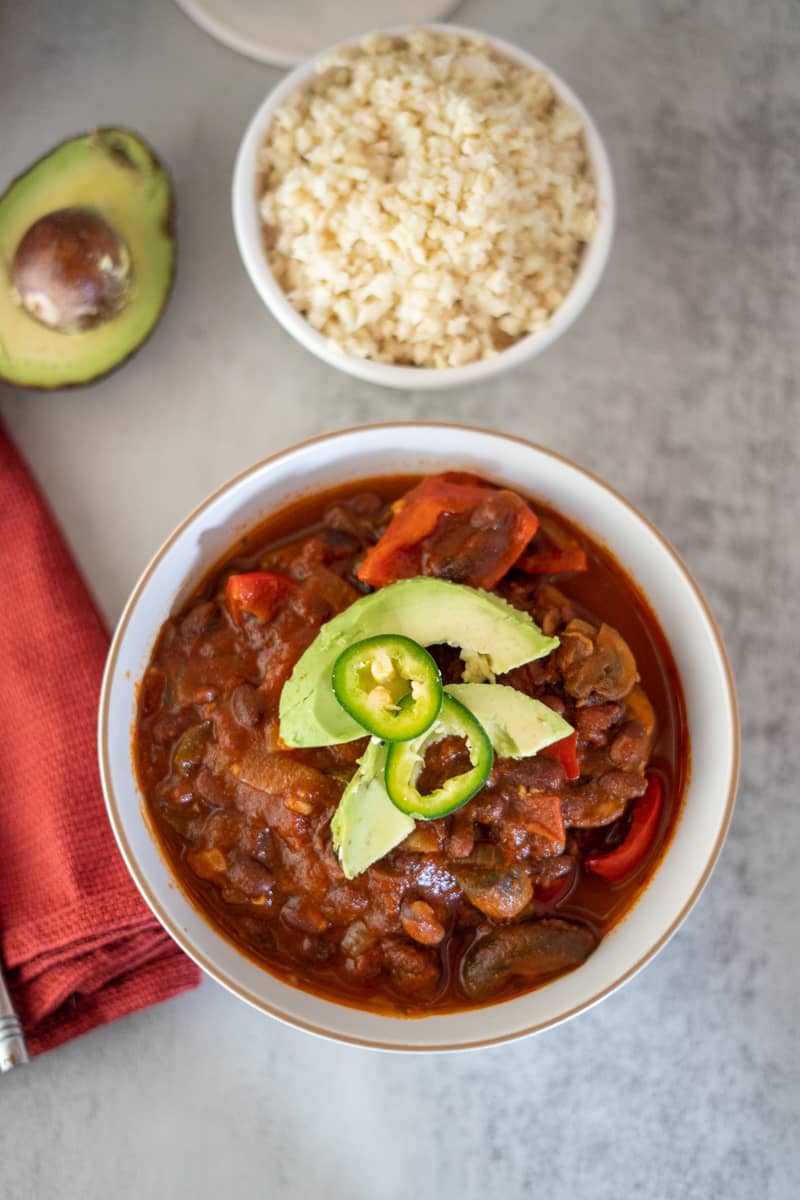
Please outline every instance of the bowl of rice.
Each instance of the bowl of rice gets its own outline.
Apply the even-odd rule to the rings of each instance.
[[[594,293],[608,258],[614,227],[614,187],[607,153],[592,119],[574,92],[548,67],[518,47],[481,33],[448,24],[377,32],[333,48],[288,74],[256,111],[240,145],[233,176],[233,219],[237,243],[252,283],[272,314],[302,345],[328,363],[364,380],[400,388],[440,388],[487,379],[539,354],[571,325]]]

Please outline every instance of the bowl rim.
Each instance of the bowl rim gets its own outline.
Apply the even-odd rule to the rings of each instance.
[[[513,43],[482,30],[449,23],[435,22],[395,26],[371,31],[332,45],[293,69],[268,92],[248,123],[236,153],[231,186],[231,203],[235,241],[249,280],[271,315],[300,345],[323,361],[359,379],[394,388],[438,390],[480,381],[503,373],[542,353],[572,326],[594,295],[607,266],[616,225],[616,193],[608,150],[589,110],[571,86],[544,61]],[[454,34],[471,40],[483,39],[503,54],[530,69],[545,71],[560,97],[576,109],[582,121],[588,157],[594,175],[598,206],[597,227],[566,295],[542,329],[526,335],[496,355],[459,366],[420,367],[361,358],[340,349],[295,309],[278,283],[264,253],[255,192],[256,156],[277,108],[291,93],[304,86],[314,73],[315,62],[338,49],[358,45],[365,36],[403,34],[416,29]]]
[[[526,438],[473,425],[450,422],[408,420],[371,423],[318,434],[270,454],[227,480],[194,507],[157,549],[134,586],[117,623],[103,673],[98,710],[98,762],[107,815],[121,855],[140,894],[161,925],[186,954],[209,976],[247,1004],[290,1026],[333,1041],[386,1052],[420,1054],[473,1050],[514,1042],[563,1023],[589,1009],[627,983],[660,952],[684,922],[702,894],[717,863],[731,823],[737,790],[741,757],[740,719],[734,676],[720,628],[698,584],[677,550],[655,524],[611,484],[565,455]],[[394,428],[455,429],[504,438],[547,456],[587,477],[626,507],[654,535],[662,550],[673,560],[703,614],[721,664],[725,683],[726,715],[731,727],[732,755],[728,771],[728,789],[717,835],[703,870],[687,900],[659,938],[634,963],[597,992],[567,1010],[523,1028],[467,1042],[426,1044],[410,1042],[400,1045],[337,1032],[298,1017],[269,1003],[229,976],[194,945],[191,936],[160,906],[128,842],[113,786],[108,732],[110,699],[120,649],[132,615],[153,572],[185,530],[224,493],[284,456],[322,442],[334,442],[340,437]],[[124,751],[138,793],[142,795],[128,744]],[[156,837],[139,805],[151,837]]]

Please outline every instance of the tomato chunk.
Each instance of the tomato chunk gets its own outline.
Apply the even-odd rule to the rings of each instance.
[[[226,608],[235,624],[241,625],[243,612],[249,613],[263,622],[269,621],[276,612],[281,600],[294,587],[293,582],[289,577],[268,572],[257,571],[235,575],[231,575],[226,582],[224,594]]]
[[[538,518],[516,493],[479,484],[466,473],[452,472],[426,478],[403,497],[395,507],[394,516],[381,538],[367,553],[358,571],[358,579],[374,587],[385,586],[398,580],[426,574],[447,578],[476,587],[490,589],[503,577],[523,552],[538,528]]]
[[[650,775],[646,792],[635,801],[630,829],[622,843],[607,854],[593,856],[585,860],[585,866],[596,874],[611,882],[619,881],[633,872],[642,862],[654,844],[663,805],[663,794],[660,780],[656,776]]]

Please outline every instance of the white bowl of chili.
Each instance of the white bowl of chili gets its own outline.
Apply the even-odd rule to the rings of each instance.
[[[722,640],[704,599],[677,554],[652,525],[608,485],[557,454],[519,439],[477,429],[424,423],[374,426],[319,437],[262,461],[214,493],[180,525],[146,568],[122,615],[109,655],[101,697],[99,727],[100,767],[109,815],[123,857],[146,902],[171,936],[212,977],[254,1007],[299,1028],[344,1042],[396,1051],[456,1050],[490,1045],[539,1032],[585,1010],[633,977],[664,946],[686,917],[707,882],[720,851],[732,813],[738,771],[739,739],[735,691]],[[600,554],[608,574],[595,603],[600,618],[613,593],[628,588],[636,612],[608,611],[634,647],[647,688],[656,688],[638,622],[649,625],[668,669],[661,685],[673,712],[670,738],[677,738],[672,775],[663,761],[653,768],[673,790],[674,814],[658,855],[648,864],[646,880],[582,965],[533,990],[469,1007],[414,1007],[413,1020],[400,1009],[360,1007],[352,988],[345,1004],[309,989],[300,964],[281,976],[246,954],[202,911],[177,881],[162,839],[156,834],[131,752],[131,731],[148,685],[146,676],[163,623],[173,614],[181,614],[202,583],[241,544],[242,537],[282,509],[291,515],[274,531],[285,533],[314,507],[314,495],[377,477],[433,474],[456,469],[528,496],[529,480],[536,480],[535,499],[583,533],[590,555]]]
[[[609,157],[593,119],[572,89],[540,60],[511,44],[472,29],[436,24],[387,30],[334,47],[291,72],[273,89],[253,116],[240,145],[233,175],[232,207],[235,238],[248,275],[266,307],[291,336],[323,361],[356,377],[388,387],[440,389],[492,378],[541,353],[569,328],[588,303],[603,274],[614,234],[615,196]],[[358,90],[353,92],[351,114],[341,111],[348,90],[337,85],[311,115],[292,110],[321,78],[319,63],[360,54]],[[407,111],[409,80],[396,78],[406,64],[387,61],[393,50],[384,41],[415,38],[410,80],[416,99]],[[373,162],[373,127],[390,143],[391,170]],[[425,138],[426,96],[431,106],[431,153],[405,135],[414,124]],[[459,43],[490,60],[459,66]],[[522,75],[521,94],[509,95],[507,111],[497,114],[498,98],[516,87]],[[505,63],[513,74],[498,94],[496,76]],[[455,62],[453,83],[438,78],[446,62]],[[419,88],[429,60],[431,96]],[[277,183],[265,202],[264,181],[270,171]],[[418,50],[425,39],[446,39],[449,44]],[[452,161],[442,162],[442,145],[452,145]],[[303,141],[289,148],[288,140],[300,129]],[[372,57],[376,68],[367,79],[365,64]],[[448,141],[438,134],[453,119]],[[386,92],[397,90],[397,112]],[[494,140],[482,141],[490,124]],[[452,91],[437,97],[438,86]]]

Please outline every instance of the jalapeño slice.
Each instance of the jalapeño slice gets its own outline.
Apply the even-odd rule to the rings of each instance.
[[[422,735],[412,740],[393,743],[388,752],[385,773],[386,790],[397,809],[419,819],[435,819],[446,815],[465,805],[483,786],[492,768],[494,755],[491,742],[483,727],[464,705],[445,694],[439,716],[433,725]],[[461,737],[465,739],[471,763],[470,770],[446,780],[441,786],[428,794],[422,796],[416,785],[423,768],[427,749],[447,736]]]
[[[375,736],[390,742],[414,738],[425,732],[434,722],[441,708],[443,693],[441,675],[433,658],[425,649],[408,637],[387,634],[371,637],[353,644],[338,657],[333,668],[332,681],[334,692],[341,706],[366,730]]]

